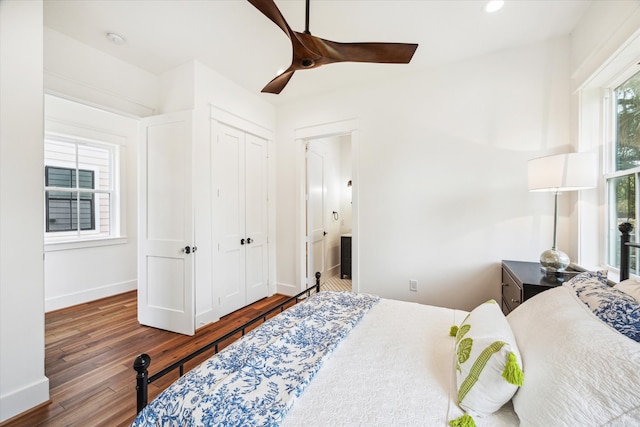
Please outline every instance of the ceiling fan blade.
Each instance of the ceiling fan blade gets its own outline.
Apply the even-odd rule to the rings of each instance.
[[[292,31],[285,19],[278,8],[275,4],[273,0],[248,0],[251,4],[277,25],[286,33],[290,39]]]
[[[283,73],[276,77],[263,88],[262,92],[279,94],[288,83],[296,70],[309,69],[336,62],[358,62],[406,64],[410,62],[418,46],[417,44],[401,43],[340,43],[313,36],[308,30],[309,0],[306,3],[306,29],[304,33],[293,31],[290,27],[273,0],[247,0],[256,8],[284,31],[291,41],[293,57],[290,67]]]
[[[263,93],[269,93],[278,94],[282,91],[289,81],[293,75],[295,71],[291,66],[290,68],[270,81],[262,90]]]
[[[410,62],[419,44],[399,43],[370,43],[366,42],[362,43],[345,43],[335,42],[328,40],[317,38],[316,45],[321,48],[320,44],[324,45],[323,56],[330,58],[335,62],[361,62],[406,64]]]

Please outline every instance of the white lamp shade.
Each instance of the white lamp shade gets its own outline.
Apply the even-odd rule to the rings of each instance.
[[[570,153],[543,157],[529,160],[528,165],[528,187],[530,191],[572,191],[597,187],[597,169],[596,156],[591,153]]]

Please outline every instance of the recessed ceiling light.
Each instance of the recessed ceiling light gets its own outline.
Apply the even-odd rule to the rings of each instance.
[[[117,45],[121,45],[125,43],[126,39],[118,34],[110,32],[106,34],[107,39]]]
[[[485,12],[489,13],[493,13],[501,9],[504,5],[504,1],[502,0],[491,0],[486,3],[486,4],[484,8]]]

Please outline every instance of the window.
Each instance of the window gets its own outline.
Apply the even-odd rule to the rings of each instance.
[[[46,136],[45,141],[45,234],[48,242],[63,240],[112,237],[115,233],[115,206],[116,195],[114,181],[115,172],[116,146],[92,141],[76,140],[64,137]]]
[[[610,171],[606,176],[608,227],[608,244],[607,263],[615,268],[620,266],[619,232],[618,227],[619,223],[627,222],[631,223],[634,229],[631,241],[638,241],[638,228],[640,224],[638,207],[640,203],[638,192],[640,177],[640,71],[611,91],[614,104],[612,109],[613,135],[612,135]],[[640,257],[637,250],[631,250],[632,256],[630,264],[632,273],[638,275],[640,266]]]

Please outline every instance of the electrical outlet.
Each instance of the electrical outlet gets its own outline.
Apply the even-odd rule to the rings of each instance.
[[[409,281],[410,287],[410,291],[417,291],[417,280],[411,280]]]

